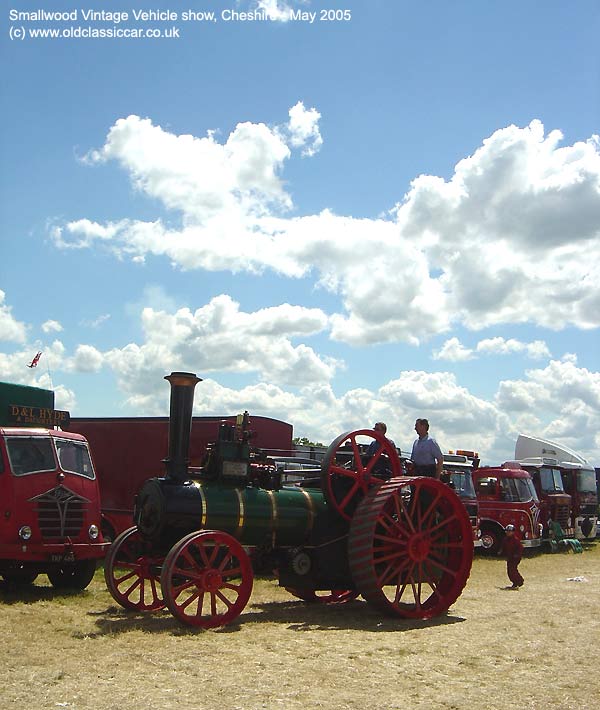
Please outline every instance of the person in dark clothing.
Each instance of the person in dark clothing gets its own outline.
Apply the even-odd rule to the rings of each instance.
[[[507,562],[507,572],[509,579],[512,583],[512,589],[517,589],[523,586],[524,580],[518,570],[518,566],[521,561],[523,553],[523,546],[520,539],[516,536],[514,526],[510,524],[506,526],[506,534],[502,544],[501,550],[498,554],[504,554]]]
[[[388,479],[391,477],[392,473],[387,455],[381,455],[373,468],[373,474]],[[374,439],[370,444],[367,450],[365,459],[365,464],[372,459],[381,447],[380,442]],[[377,422],[372,429],[386,437],[387,425],[383,422]],[[395,450],[395,442],[387,437],[386,438],[391,447]]]

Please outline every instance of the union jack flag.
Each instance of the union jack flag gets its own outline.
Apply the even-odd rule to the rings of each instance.
[[[32,360],[27,366],[27,367],[32,368],[36,367],[43,352],[39,351],[37,353]]]

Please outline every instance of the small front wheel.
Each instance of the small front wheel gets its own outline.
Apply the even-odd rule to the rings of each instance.
[[[165,606],[161,593],[159,580],[163,558],[154,554],[149,544],[145,542],[138,532],[137,527],[133,526],[119,534],[112,544],[105,561],[104,570],[106,584],[112,596],[120,605],[129,610],[141,612],[152,612],[160,610]]]
[[[166,557],[161,575],[161,584],[163,595],[169,609],[178,620],[188,625],[207,629],[223,626],[234,620],[244,609],[250,597],[253,585],[253,573],[249,557],[240,543],[229,534],[219,531],[204,530],[192,533],[180,540],[170,551]]]

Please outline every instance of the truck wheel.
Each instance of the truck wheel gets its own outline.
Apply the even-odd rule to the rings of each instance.
[[[83,590],[88,586],[94,576],[96,568],[96,559],[87,559],[70,563],[65,563],[59,567],[47,573],[48,578],[53,586],[58,589],[70,589]]]
[[[27,586],[32,584],[38,576],[38,573],[23,569],[15,569],[13,570],[2,572],[2,577],[7,584],[17,586]]]
[[[492,528],[488,528],[483,530],[482,529],[481,540],[481,550],[483,554],[492,555],[499,553],[502,543],[502,536],[499,530]]]

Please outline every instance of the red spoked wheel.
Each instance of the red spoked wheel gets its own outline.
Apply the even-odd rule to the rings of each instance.
[[[242,546],[236,539],[224,532],[204,530],[192,533],[181,539],[169,552],[165,560],[161,577],[161,585],[167,606],[176,618],[187,625],[205,628],[213,628],[228,624],[242,612],[250,597],[253,584],[253,573],[249,557]]]
[[[302,590],[286,587],[286,591],[298,598],[308,603],[315,603],[331,605],[340,605],[356,599],[360,594],[353,590],[338,590],[324,591]]]
[[[322,463],[321,485],[327,501],[343,519],[351,520],[358,504],[370,488],[402,474],[401,464],[395,447],[385,436],[373,430],[359,430],[342,434],[331,443]],[[378,442],[377,451],[370,457],[361,452],[361,446],[369,445]]]
[[[135,526],[124,531],[116,537],[110,548],[105,561],[104,570],[106,584],[113,598],[124,608],[137,611],[157,611],[165,607],[160,588],[160,575],[163,558],[152,555],[151,546],[143,540]]]
[[[473,558],[472,529],[466,509],[456,494],[439,480],[423,477],[401,477],[382,484],[378,489],[370,491],[359,507],[351,525],[349,540],[349,560],[352,577],[358,590],[367,601],[388,614],[408,618],[428,619],[446,612],[460,595],[469,576]]]

